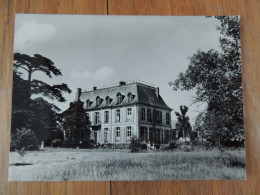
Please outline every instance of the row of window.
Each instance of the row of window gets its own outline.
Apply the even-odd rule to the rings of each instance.
[[[119,109],[116,110],[115,119],[116,119],[115,122],[122,122],[121,117],[121,110]],[[95,124],[99,124],[101,123],[100,116],[100,112],[95,112],[95,113],[94,117],[95,115],[94,122]],[[109,123],[109,111],[104,111],[104,123]],[[132,118],[132,108],[127,108],[127,120]],[[89,121],[89,113],[87,113],[87,118]]]
[[[151,109],[147,109],[147,113],[145,108],[141,108],[141,119],[142,121],[153,122],[153,121],[157,123],[162,123],[162,111],[158,111],[158,110],[153,111],[153,115],[152,116],[152,111]],[[170,124],[170,114],[168,113],[166,113],[166,124]]]
[[[117,103],[115,104],[121,104],[123,101],[125,97],[125,96],[120,93],[119,93],[116,95],[117,99]],[[96,107],[98,107],[102,104],[103,100],[103,99],[98,96],[96,99]],[[135,97],[136,96],[131,93],[128,93],[127,98],[128,96],[128,102],[132,102],[134,99]],[[105,103],[106,105],[110,105],[113,99],[108,96],[105,99]],[[86,106],[87,108],[91,106],[93,102],[88,99],[86,102]]]
[[[132,128],[131,126],[127,126],[126,134],[127,138],[130,138],[132,135]],[[104,142],[107,143],[108,139],[108,131],[109,133],[108,128],[105,128],[104,131]],[[120,127],[116,127],[116,137],[119,138],[121,137],[121,129]]]
[[[142,121],[153,122],[153,121],[157,123],[162,123],[162,111],[158,111],[158,110],[153,111],[153,115],[151,109],[147,109],[147,114],[145,108],[141,108],[141,119]],[[121,115],[121,110],[119,109],[117,109],[115,115],[115,122],[122,122]],[[94,122],[95,124],[99,124],[101,123],[100,116],[100,112],[95,112],[95,117]],[[104,123],[109,123],[109,111],[104,111]],[[131,119],[132,115],[132,108],[127,108],[127,120]],[[168,113],[166,113],[166,124],[170,125],[170,114]],[[89,116],[87,112],[87,116],[89,119]]]

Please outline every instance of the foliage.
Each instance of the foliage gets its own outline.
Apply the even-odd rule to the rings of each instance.
[[[240,32],[239,17],[235,16],[231,16],[229,17],[217,17],[221,23],[218,29],[220,32],[221,36],[219,40],[221,51],[212,50],[206,51],[199,50],[190,58],[190,63],[186,72],[182,72],[174,82],[168,82],[175,90],[196,90],[196,96],[193,103],[203,102],[207,104],[207,109],[198,116],[200,132],[203,130],[204,138],[214,143],[230,142],[237,141],[242,144],[244,141],[243,120],[242,87],[240,48]]]
[[[89,122],[89,118],[87,117],[86,116],[83,106],[84,103],[82,101],[78,100],[79,101],[72,102],[71,101],[70,106],[67,110],[60,114],[61,119],[62,117],[64,129],[66,130],[67,140],[67,145],[79,145],[83,141],[83,138],[90,138],[90,131],[88,127]],[[88,140],[84,140],[85,141],[90,141]]]
[[[32,74],[39,71],[40,72],[45,73],[50,79],[54,76],[62,76],[62,74],[60,70],[55,67],[53,62],[49,59],[38,54],[36,54],[32,57],[25,54],[15,53],[14,56],[14,70],[19,74],[23,74],[19,71],[23,70],[22,71],[27,73],[27,81],[26,79],[28,90],[28,98],[30,98],[32,94],[36,94],[38,95],[40,94],[48,98],[53,100],[55,99],[61,102],[65,102],[65,98],[62,95],[63,92],[71,93],[71,91],[66,84],[63,83],[59,85],[52,85],[52,86],[42,81],[36,79],[32,79]]]
[[[177,117],[178,123],[176,123],[176,129],[178,130],[179,134],[178,138],[179,137],[183,137],[183,138],[188,135],[190,138],[191,141],[193,137],[191,136],[192,134],[192,129],[189,121],[189,117],[186,116],[187,110],[188,112],[188,107],[186,106],[180,106],[180,111],[182,112],[178,113],[180,112],[175,112],[175,113]]]
[[[137,152],[141,151],[142,147],[142,145],[139,139],[134,135],[131,137],[130,150],[132,152]]]
[[[57,113],[60,109],[54,105],[44,99],[45,98],[52,100],[56,100],[60,102],[64,102],[65,98],[63,97],[63,93],[71,93],[71,91],[66,84],[63,83],[59,85],[50,85],[42,81],[35,79],[32,77],[35,72],[40,72],[46,74],[47,77],[51,78],[54,76],[62,76],[61,71],[55,67],[53,62],[49,59],[38,54],[36,54],[32,57],[24,54],[16,53],[14,55],[13,93],[12,112],[12,135],[18,127],[18,129],[24,128],[31,129],[35,134],[37,138],[41,140],[45,140],[49,138],[52,134],[52,130],[60,130],[60,125],[61,119]],[[35,94],[34,98],[31,96]]]
[[[51,141],[51,146],[54,147],[60,147],[62,145],[62,141],[59,139],[55,139]]]
[[[177,149],[181,144],[182,143],[178,140],[171,140],[169,143],[169,149],[172,150]]]
[[[126,143],[116,144],[108,143],[106,144],[102,144],[101,147],[103,149],[129,149],[130,148],[130,144]]]
[[[171,150],[185,151],[188,152],[193,150],[193,146],[192,148],[193,145],[191,145],[191,142],[184,142],[177,140],[172,140],[167,144],[161,145],[160,150],[164,151]]]
[[[10,149],[12,151],[19,150],[17,151],[24,150],[38,150],[39,148],[38,143],[39,145],[39,143],[33,131],[29,130],[31,129],[21,128],[23,129],[16,129],[15,134],[14,132],[11,136],[11,140]]]

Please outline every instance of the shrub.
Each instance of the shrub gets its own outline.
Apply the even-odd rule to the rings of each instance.
[[[131,139],[130,148],[131,152],[137,152],[141,151],[142,147],[142,145],[140,141],[136,136],[132,136]]]
[[[178,149],[181,151],[189,152],[193,150],[193,147],[187,143],[184,142],[184,143],[180,145]]]
[[[60,147],[62,145],[62,141],[59,139],[55,139],[51,141],[51,146],[54,147]]]
[[[104,149],[111,149],[115,148],[114,144],[110,143],[108,143],[101,145],[101,148]]]
[[[163,144],[160,146],[160,150],[164,151],[167,150],[175,150],[177,149],[181,151],[187,151],[185,152],[191,151],[193,150],[192,143],[190,142],[182,142],[178,140],[173,140],[168,144]]]
[[[116,144],[115,148],[118,149],[128,149],[129,148],[129,144],[123,143],[121,144]]]
[[[140,146],[142,150],[146,150],[147,148],[147,144],[145,143],[140,143]]]
[[[170,144],[161,144],[160,149],[161,151],[165,151],[170,149]]]
[[[39,143],[36,137],[34,132],[29,129],[21,128],[23,129],[16,129],[14,133],[11,135],[11,139],[10,150],[13,151],[17,150],[21,150],[21,148],[24,148],[24,150],[38,150],[39,148]]]
[[[177,149],[178,148],[182,145],[182,144],[183,143],[178,140],[171,140],[169,144],[169,145],[168,149],[173,150]]]

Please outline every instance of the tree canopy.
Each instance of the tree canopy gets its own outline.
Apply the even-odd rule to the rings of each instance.
[[[88,116],[86,116],[83,106],[84,102],[77,100],[79,101],[71,102],[69,108],[60,114],[59,114],[61,117],[63,121],[64,127],[65,132],[66,130],[66,145],[71,145],[78,146],[84,142],[82,141],[89,141],[88,138],[90,138],[90,132],[88,126],[90,122]]]
[[[207,106],[206,110],[197,117],[202,119],[201,128],[208,131],[217,132],[221,141],[240,141],[241,143],[244,141],[243,122],[242,84],[240,48],[240,28],[239,17],[235,16],[230,16],[228,17],[216,17],[220,22],[220,26],[216,28],[219,30],[221,35],[219,40],[220,46],[220,51],[215,50],[203,51],[199,50],[189,58],[190,62],[188,68],[185,72],[181,72],[176,80],[168,83],[172,86],[174,90],[189,90],[196,89],[196,96],[193,103],[201,102],[205,102]]]
[[[192,142],[192,138],[191,134],[192,136],[191,129],[192,129],[189,121],[189,117],[185,115],[188,111],[188,107],[186,106],[180,106],[180,112],[177,112],[176,110],[175,115],[177,116],[178,122],[176,124],[176,128],[178,131],[178,137],[183,137],[181,138],[189,137]]]
[[[43,96],[53,100],[57,100],[61,102],[65,102],[65,99],[62,94],[63,92],[70,93],[71,93],[71,91],[66,84],[63,83],[59,85],[52,85],[52,86],[42,81],[36,79],[32,79],[32,74],[35,72],[39,71],[46,74],[50,79],[54,76],[62,76],[62,74],[60,70],[55,67],[53,62],[49,59],[38,54],[36,54],[32,57],[25,54],[15,53],[14,56],[14,72],[17,72],[17,76],[18,75],[24,74],[20,71],[22,70],[27,73],[27,79],[26,79],[28,87],[28,98],[30,98],[32,94],[37,94],[43,95]]]

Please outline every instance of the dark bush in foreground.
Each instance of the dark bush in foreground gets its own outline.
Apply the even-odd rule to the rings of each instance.
[[[173,140],[168,144],[164,144],[160,146],[160,150],[164,151],[168,150],[172,150],[187,151],[191,151],[192,149],[192,143],[190,142],[182,142],[178,140]]]
[[[13,132],[12,136],[11,134],[11,139],[10,150],[12,151],[19,150],[22,148],[24,148],[26,150],[38,150],[39,148],[39,143],[36,137],[34,132],[29,129],[21,128],[23,129],[16,129],[14,134]]]
[[[160,150],[164,150],[162,151],[167,150],[174,150],[178,148],[182,145],[182,144],[183,143],[178,140],[171,140],[168,144],[164,144],[160,146]]]
[[[81,141],[80,143],[76,140],[68,140],[70,141],[65,140],[62,145],[61,147],[68,148],[76,148],[78,147],[82,149],[91,149],[96,148],[96,146],[93,140],[85,141]]]
[[[54,147],[58,147],[62,146],[62,140],[58,139],[55,139],[51,141],[51,146]]]
[[[147,144],[145,143],[140,143],[140,146],[142,150],[146,150],[147,148]]]
[[[138,152],[142,150],[142,145],[139,139],[135,136],[131,137],[131,139],[130,148],[131,152]]]
[[[129,144],[124,143],[120,144],[113,144],[109,143],[107,144],[102,144],[101,147],[103,149],[129,149]]]

